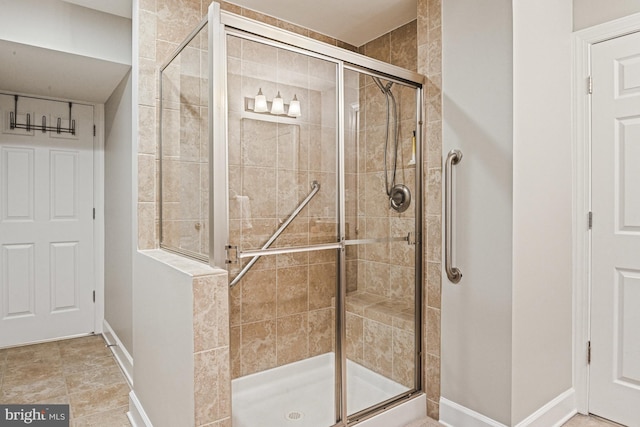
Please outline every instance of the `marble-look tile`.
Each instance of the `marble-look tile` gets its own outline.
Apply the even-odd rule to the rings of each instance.
[[[230,356],[231,378],[233,379],[237,378],[241,376],[241,328],[240,326],[230,327]]]
[[[428,354],[439,356],[440,354],[440,348],[441,336],[440,332],[441,326],[441,314],[439,309],[428,307],[426,311],[426,349]]]
[[[309,266],[309,310],[315,310],[324,308],[328,308],[332,306],[332,299],[335,295],[336,281],[336,264],[332,262],[331,263],[315,264]]]
[[[413,331],[404,331],[393,327],[393,350],[392,373],[392,379],[409,388],[414,387],[415,359],[415,337]]]
[[[441,286],[442,276],[441,265],[437,263],[428,262],[430,263],[426,263],[426,267],[427,305],[430,307],[441,309]]]
[[[62,375],[59,375],[26,382],[18,380],[11,381],[3,380],[3,384],[0,390],[0,402],[10,402],[16,404],[26,404],[38,401],[44,401],[66,395],[67,391],[65,381]]]
[[[426,390],[428,399],[435,402],[439,401],[440,395],[440,358],[429,354],[427,354],[426,359]]]
[[[412,71],[417,71],[417,20],[414,20],[394,30],[390,34],[390,63]]]
[[[281,317],[308,311],[309,307],[309,267],[305,266],[300,267],[280,268],[277,271],[277,316]]]
[[[426,213],[429,215],[442,215],[442,200],[441,196],[442,180],[442,170],[439,168],[429,168],[427,172],[427,182],[426,184],[427,188]]]
[[[194,354],[194,376],[195,426],[201,426],[230,416],[231,410],[231,391],[230,374],[228,365],[229,353],[228,346],[216,349]]]
[[[431,262],[441,262],[441,240],[442,236],[441,225],[441,216],[427,215],[427,242],[428,242],[426,250],[426,261]]]
[[[42,360],[29,363],[11,363],[9,369],[3,374],[3,385],[22,383],[26,383],[62,375],[62,363],[60,359],[53,359],[49,360]]]
[[[277,366],[276,351],[276,320],[267,321],[248,324],[242,326],[241,337],[241,375],[247,375],[253,373],[262,371]]]
[[[130,427],[131,425],[126,414],[130,407],[127,405],[100,413],[80,418],[73,419],[71,426],[74,427]]]
[[[157,29],[157,39],[178,43],[182,42],[192,29],[198,24],[201,19],[201,4],[200,0],[157,0],[157,14],[158,18]]]
[[[75,419],[117,408],[127,405],[129,400],[128,397],[129,389],[128,384],[118,383],[92,390],[75,393],[69,395],[72,415]]]
[[[437,420],[440,418],[439,405],[439,401],[434,401],[427,399],[427,416],[431,418],[433,420]],[[436,422],[435,426],[441,425],[440,424]],[[429,424],[426,425],[429,426]]]
[[[89,370],[67,375],[65,377],[65,381],[67,386],[67,390],[69,394],[85,392],[98,389],[107,386],[111,386],[117,384],[127,384],[119,368],[114,365],[104,368]]]
[[[346,316],[346,346],[347,358],[359,364],[364,364],[364,321],[363,317],[355,315],[347,311]]]
[[[430,30],[439,27],[441,24],[441,0],[428,0],[428,14],[427,12],[428,19],[428,27]]]
[[[307,357],[309,353],[308,348],[308,313],[302,313],[277,319],[277,363],[279,366],[301,360]]]
[[[245,275],[242,285],[242,324],[253,322],[275,319],[276,315],[276,270],[261,270],[256,271],[250,271]]]
[[[392,377],[392,327],[364,318],[364,358],[365,366],[380,374],[390,378]]]
[[[229,325],[228,302],[228,287],[226,275],[213,275],[196,278],[193,282],[193,312],[194,352],[198,352],[228,345],[228,332]]]
[[[57,342],[49,342],[45,343],[11,348],[7,349],[6,359],[6,363],[10,364],[14,366],[39,362],[43,362],[60,361],[60,351]]]
[[[308,315],[308,319],[309,331],[308,336],[309,344],[309,357],[331,352],[334,339],[333,322],[334,310],[330,308],[325,309],[310,311]]]
[[[436,419],[430,418],[426,418],[418,420],[417,420],[410,423],[403,427],[438,427],[443,426],[443,425],[439,423]]]
[[[620,425],[598,417],[598,416],[577,414],[563,425],[563,427],[621,427]]]
[[[104,369],[114,365],[115,361],[111,355],[106,356],[86,358],[78,360],[78,359],[69,361],[63,360],[62,371],[65,376],[88,371]]]

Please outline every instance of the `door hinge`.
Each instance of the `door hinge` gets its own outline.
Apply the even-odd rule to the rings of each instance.
[[[93,212],[92,216],[93,214],[93,218],[95,221],[96,216],[96,212],[95,208],[93,208]]]
[[[591,76],[588,76],[587,79],[587,92],[588,94],[592,94],[593,92],[593,81]]]
[[[238,256],[238,247],[234,245],[227,245],[226,244],[225,249],[227,253],[227,258],[225,259],[225,263],[228,264],[237,264],[239,263]]]
[[[93,136],[96,136],[96,125],[93,125]]]
[[[591,360],[591,343],[592,342],[588,341],[587,348],[587,363],[590,364]]]
[[[588,229],[591,230],[593,225],[593,214],[591,210],[589,213],[588,211]]]
[[[94,289],[93,293],[93,297],[92,295],[93,300],[94,304],[96,300],[96,293]]]

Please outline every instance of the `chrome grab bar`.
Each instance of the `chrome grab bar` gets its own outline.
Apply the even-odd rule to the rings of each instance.
[[[461,271],[456,267],[452,266],[453,239],[452,232],[453,201],[452,178],[452,166],[458,164],[462,158],[462,151],[455,149],[449,152],[445,164],[445,269],[449,280],[455,284],[459,283],[462,277]]]
[[[264,250],[268,249],[302,210],[311,200],[320,189],[320,184],[314,180],[311,185],[312,189],[308,195],[298,206],[287,219],[269,239],[260,250],[256,251],[256,254],[253,254],[254,251],[238,251],[237,258],[243,258],[248,257],[253,255],[253,257],[230,283],[229,286],[232,287],[236,285],[258,260],[262,255],[271,254],[275,254],[270,252],[265,253]]]

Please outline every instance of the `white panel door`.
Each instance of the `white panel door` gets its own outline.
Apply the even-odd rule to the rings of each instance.
[[[93,184],[93,106],[72,104],[72,116],[76,124],[76,134],[10,129],[10,114],[14,109],[14,96],[0,95],[0,347],[10,346],[87,333],[94,331]],[[48,126],[57,126],[57,119],[61,117],[61,127],[68,127],[69,104],[19,96],[17,123],[25,123],[29,112],[31,124],[41,125],[44,115]]]
[[[592,237],[591,341],[592,353],[590,370],[589,411],[628,426],[640,427],[640,32],[594,45],[592,51],[593,94],[592,99],[592,207],[594,215]]]

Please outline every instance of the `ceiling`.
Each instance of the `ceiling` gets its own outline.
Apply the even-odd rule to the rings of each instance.
[[[269,15],[310,29],[356,46],[360,46],[382,35],[415,19],[417,14],[417,0],[325,0],[321,1],[313,0],[226,0],[231,3]],[[131,19],[132,0],[62,0],[67,2],[108,13]]]
[[[132,0],[110,0],[106,1],[102,0],[63,0],[63,1],[96,10],[131,19],[132,15]]]
[[[1,40],[0,41],[0,83],[1,89],[13,92],[33,94],[55,98],[69,99],[100,103],[105,102],[131,66],[82,56]]]
[[[360,46],[382,35],[415,19],[417,15],[417,0],[258,0],[226,0],[232,3],[273,16],[278,18],[310,29],[356,46]]]

